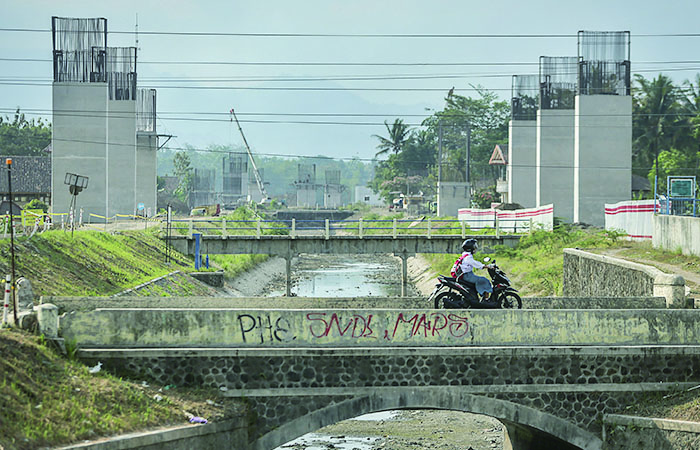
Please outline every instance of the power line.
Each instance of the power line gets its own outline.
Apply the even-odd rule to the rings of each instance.
[[[292,113],[270,112],[240,112],[239,116],[262,117],[319,117],[323,118],[330,117],[353,118],[393,117],[431,118],[435,116],[422,114],[350,113]],[[20,114],[39,116],[43,114],[58,117],[92,117],[118,119],[127,119],[134,118],[133,114],[122,112],[109,112],[93,110],[54,110],[29,108],[20,110]],[[228,113],[210,112],[159,112],[160,120],[229,123]],[[247,119],[240,122],[249,123],[283,123],[336,124],[359,125],[383,125],[383,122],[307,122],[279,120],[274,121]],[[605,117],[609,118],[622,117],[629,117],[629,114],[603,113],[593,113],[591,114],[578,114],[577,117]],[[475,118],[473,114],[461,114],[455,116],[443,115],[441,120],[457,122]],[[630,117],[666,117],[670,114],[634,113]],[[220,116],[223,118],[177,117],[166,117],[174,114],[206,116]],[[0,113],[16,114],[17,108],[9,107],[0,107]],[[690,113],[674,113],[673,117],[696,117],[698,114]],[[418,127],[424,125],[421,123],[407,125]],[[567,127],[566,125],[550,127]],[[435,117],[436,121],[440,117]]]
[[[576,39],[578,34],[545,34],[541,33],[533,34],[516,33],[510,34],[506,33],[492,34],[466,34],[432,33],[415,34],[411,33],[291,33],[250,32],[246,33],[201,31],[144,31],[140,29],[138,35],[192,36],[231,37],[273,37],[296,38],[336,38],[413,39],[528,39],[555,38]],[[629,33],[631,38],[684,37],[700,37],[700,33],[647,33],[633,34]],[[52,29],[26,28],[0,28],[0,32],[50,33]],[[107,34],[136,35],[136,30],[123,31],[119,30],[109,30]],[[76,34],[83,31],[75,31]]]
[[[464,73],[460,74],[397,74],[375,75],[356,75],[285,77],[264,76],[258,77],[243,76],[239,77],[209,77],[205,78],[176,76],[170,77],[139,77],[139,81],[143,83],[156,82],[166,83],[177,82],[195,83],[210,82],[216,83],[231,82],[304,82],[327,81],[388,81],[411,80],[451,79],[474,78],[510,78],[514,75],[510,73]],[[50,77],[15,75],[11,77],[0,77],[1,82],[31,82],[54,83]],[[662,72],[691,71],[700,71],[700,66],[695,67],[665,68]],[[657,69],[637,69],[634,73],[657,73]],[[577,71],[573,73],[558,73],[558,75],[577,75]],[[529,75],[538,76],[538,74],[522,73],[518,76]]]
[[[246,62],[240,61],[158,61],[138,60],[139,65],[143,64],[166,65],[241,65],[278,66],[535,66],[539,66],[539,61],[529,62],[461,62],[457,61],[453,62],[377,62],[315,61],[250,61]],[[700,60],[673,60],[669,61],[634,61],[634,65],[643,64],[699,64]],[[0,57],[0,61],[23,62],[41,62],[52,63],[53,59],[33,58],[14,58]]]
[[[391,88],[369,87],[342,87],[338,86],[334,87],[324,86],[306,86],[302,87],[298,86],[273,87],[253,86],[198,86],[176,85],[165,86],[144,84],[141,88],[152,89],[159,89],[163,90],[168,89],[196,90],[235,91],[305,91],[328,92],[444,92],[448,90],[446,87],[430,88]],[[455,88],[453,92],[464,92],[499,91],[512,92],[512,88],[498,88],[473,87],[469,88]],[[0,82],[0,85],[11,86],[20,86],[51,87],[54,83],[26,82]],[[639,91],[639,88],[632,88],[633,91]]]

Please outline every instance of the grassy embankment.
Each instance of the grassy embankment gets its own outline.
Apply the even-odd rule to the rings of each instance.
[[[32,449],[158,426],[187,423],[187,413],[212,419],[236,413],[237,406],[218,397],[218,392],[202,392],[177,387],[163,390],[160,386],[143,386],[140,380],[120,380],[105,373],[89,374],[88,368],[76,361],[64,358],[48,347],[43,339],[20,331],[3,329],[0,333],[0,449]],[[91,231],[77,232],[73,235],[59,231],[46,232],[30,238],[20,237],[15,242],[17,276],[24,276],[31,281],[36,295],[110,295],[177,270],[185,272],[192,271],[192,259],[173,251],[170,265],[164,262],[165,247],[156,229],[111,234]],[[243,255],[225,255],[215,258],[230,276],[253,265],[263,257]],[[154,290],[150,295],[198,294],[198,284],[180,278],[170,291]],[[9,239],[1,239],[0,244],[0,274],[10,272]]]

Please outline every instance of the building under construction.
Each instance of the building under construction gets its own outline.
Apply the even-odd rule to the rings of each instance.
[[[243,201],[247,201],[249,185],[248,168],[248,158],[246,154],[238,153],[230,153],[223,158],[222,177],[222,191],[221,200],[224,205],[229,206],[233,206],[239,202]]]
[[[53,212],[67,212],[71,201],[70,189],[64,182],[66,173],[78,174],[89,178],[88,187],[78,196],[77,203],[93,221],[111,217],[117,214],[131,214],[152,215],[156,213],[156,152],[158,148],[158,138],[156,130],[156,90],[137,90],[137,50],[133,47],[109,47],[106,18],[74,18],[52,17],[53,59],[53,102],[51,207]]]
[[[296,191],[296,205],[300,207],[314,207],[318,206],[317,196],[318,186],[316,182],[316,164],[298,164],[298,174],[297,179],[294,183]]]

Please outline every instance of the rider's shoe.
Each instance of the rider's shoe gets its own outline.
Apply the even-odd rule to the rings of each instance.
[[[484,303],[488,303],[490,299],[490,293],[486,292],[484,292],[480,301],[480,302]]]

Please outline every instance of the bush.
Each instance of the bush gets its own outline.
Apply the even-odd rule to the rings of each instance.
[[[48,211],[48,205],[45,203],[38,199],[34,199],[25,205],[24,209],[40,209],[45,213],[49,212]]]

